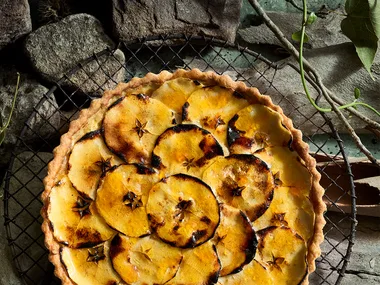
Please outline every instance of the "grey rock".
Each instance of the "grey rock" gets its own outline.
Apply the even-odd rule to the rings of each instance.
[[[325,19],[319,18],[310,26],[307,27],[307,33],[309,37],[309,42],[304,46],[310,48],[318,48],[330,46],[347,42],[350,40],[341,32],[340,24],[342,20],[341,16],[334,13],[329,13]],[[273,33],[264,23],[258,26],[252,26],[238,30],[238,42],[242,44],[269,44],[283,46]],[[294,43],[291,37],[294,32],[300,30],[302,19],[302,13],[267,12],[267,14],[275,24],[279,27],[287,39]],[[338,10],[337,13],[344,11]]]
[[[58,81],[68,71],[74,67],[81,61],[107,48],[113,48],[116,44],[106,35],[100,22],[92,16],[87,14],[77,14],[66,17],[59,22],[43,26],[30,34],[27,38],[25,44],[25,51],[34,69],[45,79],[54,82]],[[89,93],[96,92],[97,86],[92,83],[90,78],[89,82],[82,85],[83,91]],[[80,82],[84,77],[84,73],[79,73],[77,80],[72,83],[68,79],[64,84],[70,87],[76,88],[76,83]],[[91,64],[87,66],[88,72],[94,72],[97,64]],[[119,81],[122,76],[122,72],[117,72],[115,77],[111,78],[115,81]],[[114,69],[112,60],[110,60],[106,68],[110,72]],[[96,80],[102,81],[101,70],[96,74]],[[119,50],[116,57],[123,61],[123,56]],[[120,64],[116,66],[119,68]]]
[[[113,28],[116,37],[125,41],[138,38],[163,34],[185,33],[190,34],[200,33],[221,38],[233,42],[235,39],[236,33],[239,23],[242,0],[211,0],[205,1],[193,0],[189,1],[181,0],[167,0],[163,1],[151,0],[136,1],[130,0],[112,0],[112,6]]]
[[[46,249],[44,245],[44,238],[41,228],[42,219],[40,213],[43,204],[40,198],[42,192],[44,188],[42,181],[47,174],[47,164],[53,157],[52,153],[36,152],[36,153],[27,151],[21,153],[15,157],[14,163],[12,169],[12,176],[10,180],[9,191],[10,197],[8,200],[8,215],[11,220],[8,226],[11,237],[16,245],[16,253],[20,252],[21,255],[17,258],[21,270],[28,270],[28,276],[33,277],[34,280],[41,280],[44,274],[38,266],[31,267],[36,260],[42,268],[47,267],[48,263],[47,258],[39,258],[46,253]],[[25,253],[21,253],[20,250],[25,250]]]
[[[9,43],[13,42],[22,36],[32,31],[32,26],[30,14],[30,10],[29,5],[27,0],[21,0],[17,1],[11,0],[2,0],[0,3],[0,50]]]
[[[31,118],[27,126],[27,130],[21,139],[28,144],[32,144],[36,142],[40,142],[42,138],[47,138],[54,134],[58,128],[60,123],[60,115],[57,110],[58,106],[53,95],[50,95],[43,103],[38,106],[37,105],[46,93],[48,89],[40,84],[29,76],[21,73],[20,80],[19,90],[14,110],[9,127],[8,127],[3,145],[0,148],[0,166],[7,164],[14,146],[21,132],[25,125],[26,121],[32,114],[35,108],[36,112]],[[9,116],[16,87],[17,75],[17,70],[11,67],[0,66],[0,112],[3,122],[7,120]]]
[[[80,88],[81,91],[90,95],[100,96],[105,90],[114,89],[118,83],[124,80],[126,75],[126,69],[122,67],[125,61],[124,53],[118,49],[111,55],[103,55],[83,66],[83,67],[68,78],[64,83],[70,86],[73,85]]]
[[[289,65],[277,70],[269,69],[266,64],[260,63],[255,66],[255,69],[238,68],[235,70],[229,70],[225,72],[225,67],[221,66],[216,71],[230,75],[233,79],[245,81],[249,85],[258,87],[261,92],[270,96],[275,104],[279,104],[287,115],[292,119],[295,126],[302,130],[304,134],[309,135],[316,133],[332,132],[326,124],[325,120],[310,104],[304,92],[299,73]],[[378,109],[380,108],[380,99],[379,95],[380,85],[380,73],[376,71],[380,63],[380,54],[377,55],[374,62],[374,82],[370,77],[367,71],[362,67],[361,63],[356,54],[354,46],[350,43],[309,50],[304,55],[318,72],[326,86],[339,98],[345,102],[352,102],[354,98],[354,88],[358,87],[361,91],[362,96],[360,100],[369,104]],[[354,116],[346,116],[352,127],[360,132],[367,125]],[[336,117],[334,113],[328,113],[335,128],[340,132],[345,132],[347,131],[343,123]],[[190,63],[190,67],[205,70],[209,70],[203,60],[195,60]],[[358,110],[375,121],[379,121],[379,118],[374,113],[363,107],[358,107]],[[316,90],[311,86],[309,86],[311,95],[315,98],[318,94]],[[321,100],[321,106],[328,106],[324,100]],[[294,66],[298,67],[298,63],[291,61]]]

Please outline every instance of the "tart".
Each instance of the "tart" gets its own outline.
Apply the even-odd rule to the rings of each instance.
[[[271,100],[256,89],[211,72],[178,70],[174,73],[147,74],[144,78],[134,78],[128,83],[120,83],[115,90],[105,92],[101,99],[94,100],[89,108],[81,111],[79,118],[71,123],[69,130],[62,138],[49,165],[42,198],[44,205],[42,211],[45,243],[50,252],[49,259],[55,266],[55,274],[66,284],[185,284],[189,285],[224,284],[308,284],[308,275],[315,270],[315,260],[320,254],[319,246],[323,239],[324,213],[325,206],[322,200],[323,190],[319,184],[320,176],[315,167],[315,160],[309,156],[307,144],[302,141],[302,134]]]

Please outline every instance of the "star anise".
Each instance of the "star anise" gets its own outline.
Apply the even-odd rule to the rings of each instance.
[[[91,214],[89,207],[91,203],[91,200],[83,198],[84,197],[78,196],[77,198],[76,205],[71,209],[75,212],[78,212],[81,218],[88,214]]]
[[[93,262],[98,263],[98,261],[102,260],[105,258],[104,249],[104,245],[99,245],[88,249],[88,253],[87,262]]]
[[[192,159],[185,158],[185,161],[183,162],[183,166],[187,168],[186,169],[188,172],[191,167],[195,167],[196,165],[195,161],[193,160],[196,158],[190,158]]]
[[[266,262],[271,266],[271,269],[275,268],[280,271],[282,272],[282,270],[280,266],[282,264],[285,262],[285,258],[281,257],[275,257],[272,253],[272,260]]]
[[[134,210],[139,207],[142,207],[143,205],[142,201],[141,200],[141,196],[136,195],[134,192],[129,191],[123,198],[123,203],[127,206]]]
[[[218,126],[222,125],[225,125],[225,123],[223,119],[219,116],[216,118],[215,126],[215,130]]]
[[[232,196],[235,197],[241,196],[242,191],[247,187],[245,186],[238,186],[234,188],[231,191]]]
[[[95,162],[96,165],[100,167],[101,171],[101,176],[103,177],[107,171],[109,171],[112,167],[110,160],[111,160],[111,157],[110,157],[105,160],[104,161],[103,156],[100,161]]]
[[[275,223],[279,222],[280,224],[280,225],[284,226],[288,226],[288,222],[285,219],[285,217],[286,213],[274,213],[273,218],[272,216],[271,222]]]
[[[141,138],[142,138],[145,133],[149,133],[150,132],[146,129],[147,122],[143,123],[141,123],[137,118],[135,121],[135,126],[132,130],[136,132],[141,140]]]
[[[274,182],[276,186],[280,186],[282,185],[282,181],[280,179],[280,173],[279,171],[277,172],[273,175],[274,179]]]
[[[176,211],[174,215],[174,218],[176,218],[181,222],[183,221],[185,213],[193,203],[191,200],[183,200],[177,204],[176,207]]]

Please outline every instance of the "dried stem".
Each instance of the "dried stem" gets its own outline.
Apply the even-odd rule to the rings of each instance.
[[[310,73],[314,76],[316,82],[320,88],[323,96],[330,105],[338,117],[343,123],[347,129],[350,135],[359,149],[364,153],[371,162],[379,166],[379,164],[371,153],[362,143],[360,139],[343,114],[334,103],[335,100],[333,100],[331,95],[332,93],[323,83],[319,74],[311,65],[306,59],[303,59],[303,64],[305,68]],[[257,0],[249,0],[250,3],[255,10],[269,28],[276,36],[283,45],[289,52],[289,53],[299,61],[300,55],[296,48],[292,45],[277,26],[273,22],[265,12],[260,5]],[[368,119],[368,124],[372,127],[377,128],[379,124],[375,122],[369,123],[370,119],[366,118]]]

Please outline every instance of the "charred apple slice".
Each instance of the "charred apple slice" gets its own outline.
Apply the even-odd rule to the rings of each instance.
[[[218,280],[220,268],[220,264],[216,250],[214,245],[209,241],[193,249],[184,250],[183,258],[177,273],[174,278],[165,284],[172,285],[182,284],[191,285],[208,285],[215,284]]]
[[[153,236],[149,236],[142,238],[131,238],[119,234],[114,237],[111,244],[110,255],[114,269],[115,269],[127,284],[163,284],[174,277],[177,272],[182,259],[181,249],[170,246]]]
[[[138,165],[120,165],[119,167],[107,173],[100,185],[97,195],[96,204],[99,213],[111,227],[131,237],[137,237],[151,233],[150,232],[145,206],[147,201],[149,191],[153,184],[158,180],[158,176],[153,169]]]
[[[66,268],[68,274],[71,280],[77,284],[119,284],[122,280],[114,270],[109,255],[109,241],[91,248],[73,249],[66,247],[61,248],[61,259]]]
[[[162,240],[173,246],[184,248],[190,248],[195,247],[203,243],[212,237],[219,222],[219,206],[217,201],[209,186],[197,178],[182,174],[176,174],[162,180],[153,186],[149,193],[148,201],[146,207],[151,227]]]
[[[239,111],[228,123],[228,142],[230,153],[253,153],[257,150],[269,146],[288,146],[291,142],[291,133],[283,126],[280,114],[263,105],[253,104]]]
[[[114,103],[106,113],[103,123],[105,142],[110,149],[124,159],[127,163],[135,163],[148,164],[150,161],[150,156],[154,146],[157,137],[169,127],[176,123],[173,111],[158,100],[154,99],[142,94],[138,94],[124,97]]]
[[[236,93],[231,89],[224,88],[219,86],[212,87],[205,87],[192,93],[183,107],[183,122],[195,123],[195,124],[199,125],[212,133],[223,146],[227,147],[227,124],[234,115],[240,110],[249,105],[249,102]]]
[[[267,267],[273,280],[275,280],[275,284],[300,284],[304,279],[307,273],[307,265],[306,261],[307,247],[305,241],[296,233],[291,229],[287,227],[269,227],[258,232],[259,240],[258,252],[256,255],[256,259]]]
[[[252,225],[256,231],[261,230],[269,226],[287,226],[295,230],[306,242],[313,235],[314,225],[314,215],[313,206],[309,199],[301,194],[299,194],[297,189],[282,186],[275,189],[273,201],[266,212],[261,217],[254,221]]]
[[[161,87],[156,90],[152,95],[152,97],[159,100],[171,109],[180,114],[182,113],[182,107],[187,100],[190,95],[196,90],[202,88],[203,85],[190,79],[186,78],[177,78],[172,80],[167,81],[161,85]]]
[[[241,271],[244,265],[252,261],[256,251],[257,243],[256,235],[248,218],[242,211],[233,208],[224,204],[220,204],[221,216],[221,220],[214,237],[213,241],[216,246],[222,268],[219,276],[223,276]]]
[[[264,161],[270,166],[271,170],[275,177],[275,182],[277,185],[291,187],[298,191],[299,194],[309,195],[311,187],[311,183],[312,177],[301,158],[300,158],[296,152],[291,150],[287,147],[268,147],[264,149],[255,153],[255,155]]]
[[[220,285],[245,285],[252,284],[263,285],[267,285],[278,284],[273,282],[268,269],[263,266],[257,261],[253,260],[243,268],[243,270],[235,274],[228,275],[223,277],[220,277],[217,284]]]
[[[105,175],[106,172],[116,165],[120,164],[121,160],[111,153],[107,148],[103,140],[100,130],[88,133],[81,138],[74,146],[69,158],[68,176],[74,186],[84,197],[88,197],[95,200],[96,190],[101,177]]]
[[[203,181],[210,186],[216,193],[218,198],[224,203],[242,211],[253,221],[263,214],[269,206],[273,196],[274,184],[274,179],[267,165],[260,159],[252,155],[237,154],[226,157],[221,157],[215,158],[213,164],[203,172]]]
[[[207,166],[211,159],[224,154],[222,148],[215,138],[207,131],[195,125],[187,124],[183,124],[168,129],[158,138],[154,148],[152,158],[152,166],[160,170],[161,174],[171,175],[178,173],[185,173],[193,176],[200,177],[203,171]]]
[[[73,187],[69,179],[65,176],[51,189],[50,199],[48,209],[48,216],[51,223],[56,240],[69,246],[74,248],[86,246],[94,245],[111,238],[114,232],[105,222],[103,218],[99,216],[93,201],[82,197]]]

